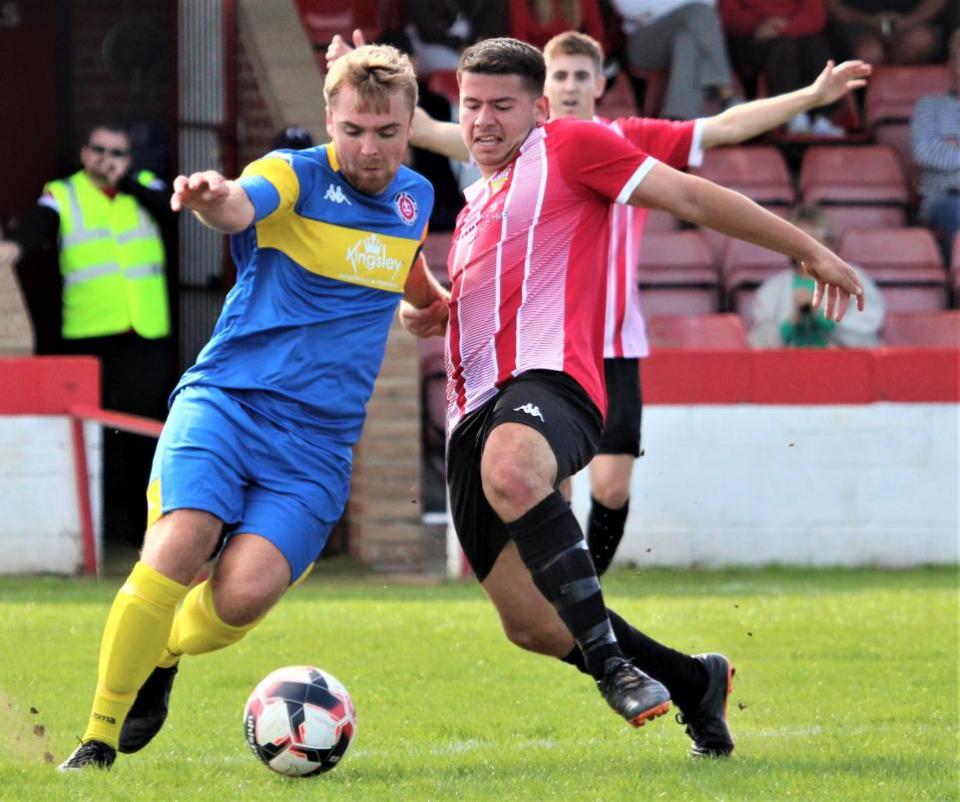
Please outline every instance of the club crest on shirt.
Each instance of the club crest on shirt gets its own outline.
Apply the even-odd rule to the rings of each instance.
[[[408,193],[401,191],[393,199],[394,206],[400,220],[406,225],[413,225],[416,220],[418,213],[418,206],[414,198]]]

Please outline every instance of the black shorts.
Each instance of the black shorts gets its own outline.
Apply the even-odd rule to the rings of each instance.
[[[640,376],[640,360],[636,358],[606,358],[604,362],[605,379],[608,402],[607,414],[597,454],[624,455],[640,456],[641,451],[642,391]]]
[[[489,504],[483,492],[480,465],[486,440],[495,427],[504,423],[520,423],[532,427],[546,438],[556,458],[558,469],[555,484],[581,470],[594,457],[599,441],[602,423],[600,413],[581,386],[567,375],[555,371],[536,370],[523,373],[508,384],[489,402],[463,419],[452,432],[447,449],[447,474],[452,520],[462,548],[477,578],[481,581],[487,576],[510,537],[507,527]]]

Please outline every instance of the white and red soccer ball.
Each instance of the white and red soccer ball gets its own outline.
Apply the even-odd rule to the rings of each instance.
[[[250,695],[244,710],[244,728],[250,750],[271,769],[287,776],[307,777],[331,770],[339,763],[353,739],[356,731],[356,712],[349,692],[336,678],[320,669],[307,666],[279,668],[262,680]]]

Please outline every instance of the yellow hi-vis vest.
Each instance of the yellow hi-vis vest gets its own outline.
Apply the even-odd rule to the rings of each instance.
[[[59,208],[59,262],[63,285],[63,311],[62,334],[65,339],[97,337],[132,331],[149,340],[169,336],[170,325],[163,244],[157,224],[132,196],[120,192],[111,200],[82,170],[69,177],[46,184],[45,191],[53,196]],[[148,183],[152,176],[144,171],[137,179]]]

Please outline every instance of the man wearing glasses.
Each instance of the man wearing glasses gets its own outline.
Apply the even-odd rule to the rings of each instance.
[[[173,217],[167,204],[168,189],[150,172],[132,169],[130,135],[121,125],[103,122],[91,128],[80,151],[81,170],[67,177],[46,183],[37,205],[25,215],[21,224],[0,242],[0,269],[17,263],[24,254],[56,247],[58,253],[62,317],[62,353],[96,355],[101,361],[102,400],[105,408],[159,418],[165,417],[166,397],[172,387],[170,324],[166,278],[166,260],[160,227]],[[112,433],[104,438],[104,528],[108,539],[139,531],[146,512],[141,490],[149,474],[153,444],[135,435]]]

